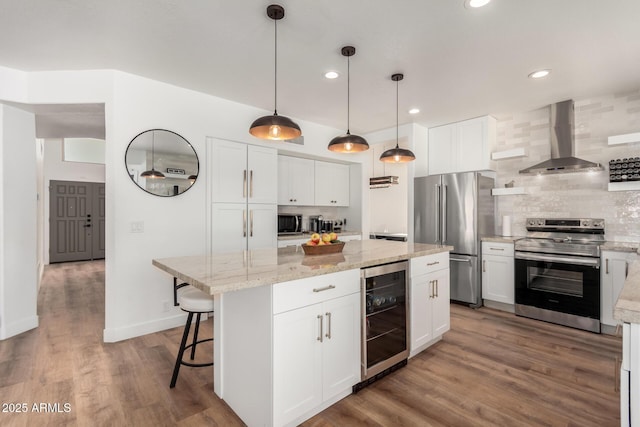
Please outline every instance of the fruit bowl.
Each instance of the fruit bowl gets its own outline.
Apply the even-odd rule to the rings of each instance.
[[[322,245],[309,245],[305,243],[301,245],[306,256],[307,255],[323,255],[328,254],[341,253],[343,249],[345,244],[344,242],[337,241],[334,243]]]

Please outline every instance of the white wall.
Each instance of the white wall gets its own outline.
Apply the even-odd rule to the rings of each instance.
[[[43,145],[44,149],[43,170],[43,193],[41,197],[43,210],[43,218],[49,219],[50,199],[49,189],[51,180],[90,182],[96,182],[100,183],[105,182],[105,165],[96,163],[86,163],[63,161],[63,139],[56,138],[54,139],[45,139]],[[43,254],[42,258],[44,264],[49,264],[49,241],[50,235],[49,220],[44,221],[42,240]]]
[[[36,327],[38,323],[37,310],[37,218],[37,170],[35,150],[35,116],[28,112],[4,105],[0,105],[0,206],[2,210],[0,220],[0,339],[5,339]]]
[[[327,151],[327,142],[343,131],[295,119],[303,130],[305,145],[263,142],[249,135],[248,127],[254,119],[270,112],[117,71],[83,71],[22,73],[0,68],[0,73],[8,78],[0,81],[0,100],[28,103],[104,103],[106,130],[105,174],[107,209],[106,238],[105,341],[116,341],[180,325],[184,322],[184,313],[172,307],[167,313],[163,311],[165,301],[172,300],[172,278],[151,265],[151,259],[205,253],[206,184],[199,179],[189,191],[176,197],[155,197],[141,190],[129,179],[123,160],[127,145],[134,136],[147,129],[164,128],[179,133],[191,143],[199,156],[201,167],[200,176],[206,176],[205,151],[206,136],[274,147],[292,153],[362,163],[366,157],[357,155],[348,157]],[[130,233],[132,222],[144,222],[144,233]],[[13,84],[26,89],[19,91],[5,87]],[[0,206],[5,214],[8,206],[4,203]]]

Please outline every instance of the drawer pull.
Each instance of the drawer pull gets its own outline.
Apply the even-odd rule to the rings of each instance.
[[[497,248],[491,247],[488,249],[498,251],[503,251],[506,249],[502,248]]]
[[[327,291],[325,290],[335,289],[335,286],[333,285],[328,285],[328,286],[320,288],[313,288],[313,292],[317,293],[318,292]]]
[[[436,262],[428,263],[427,262],[427,266],[431,266],[439,264],[439,261],[434,261]]]

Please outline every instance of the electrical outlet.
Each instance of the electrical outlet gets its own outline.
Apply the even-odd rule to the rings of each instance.
[[[142,221],[135,221],[130,223],[130,232],[133,233],[143,233],[144,231],[144,222]]]
[[[171,305],[169,300],[164,300],[163,303],[163,311],[165,312],[169,312],[170,310]]]

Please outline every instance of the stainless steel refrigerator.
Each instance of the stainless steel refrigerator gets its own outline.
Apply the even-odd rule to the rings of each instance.
[[[467,303],[473,306],[481,306],[481,301],[480,240],[482,236],[495,235],[494,224],[494,201],[490,191],[494,186],[494,179],[477,172],[465,172],[414,178],[414,241],[419,243],[440,244],[454,246],[450,256],[451,300]]]

